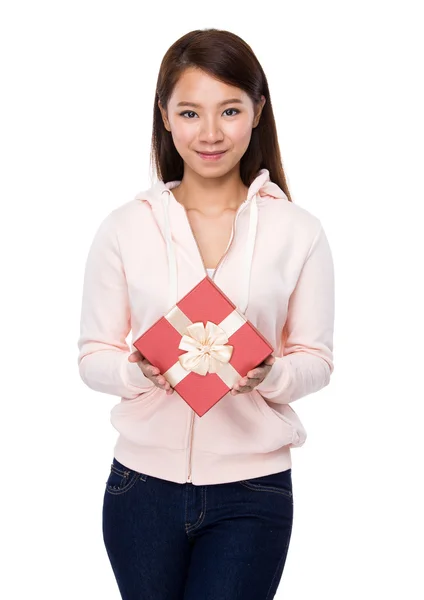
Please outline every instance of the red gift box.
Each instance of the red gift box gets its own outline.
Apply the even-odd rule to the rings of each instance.
[[[273,352],[273,347],[236,307],[215,283],[209,277],[205,277],[170,310],[137,339],[133,344],[150,363],[157,367],[170,384],[197,414],[200,418],[232,389],[233,385],[259,364]]]

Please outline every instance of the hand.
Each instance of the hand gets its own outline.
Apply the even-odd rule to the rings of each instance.
[[[264,360],[260,365],[247,373],[246,377],[242,378],[239,382],[234,385],[231,391],[231,395],[236,395],[240,393],[245,393],[250,392],[265,379],[272,367],[275,361],[275,357],[271,355]]]
[[[137,362],[144,375],[154,383],[158,388],[165,390],[167,395],[171,395],[175,390],[171,387],[169,383],[162,374],[160,374],[159,368],[153,366],[139,351],[135,351],[129,355],[128,360],[130,362]]]

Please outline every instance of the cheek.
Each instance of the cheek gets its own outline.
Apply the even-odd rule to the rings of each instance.
[[[191,139],[192,141],[194,130],[189,128],[181,126],[174,126],[172,130],[172,134],[174,143],[177,148],[186,146],[190,143]]]
[[[251,136],[252,132],[252,126],[250,122],[241,122],[234,125],[228,129],[228,137],[230,137],[234,145],[242,147],[247,147],[250,141]]]
[[[191,142],[196,139],[197,133],[197,129],[196,124],[191,122],[189,123],[185,120],[178,118],[179,119],[174,119],[171,123],[172,136],[176,147],[180,146],[184,147],[190,145]]]

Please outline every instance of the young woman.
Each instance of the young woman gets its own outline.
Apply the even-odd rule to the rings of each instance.
[[[158,182],[107,214],[95,235],[87,259],[83,292],[78,362],[81,378],[90,388],[122,398],[111,410],[111,423],[119,433],[104,494],[103,519],[104,542],[123,600],[268,600],[274,597],[284,568],[293,524],[293,498],[290,448],[302,446],[307,435],[291,403],[328,385],[333,368],[334,270],[328,239],[318,218],[292,202],[284,176],[267,79],[251,48],[239,37],[227,31],[209,29],[190,32],[170,46],[161,63],[155,96],[152,147]],[[208,274],[275,349],[275,353],[254,369],[200,419],[157,369],[125,342],[131,330],[134,341]]]

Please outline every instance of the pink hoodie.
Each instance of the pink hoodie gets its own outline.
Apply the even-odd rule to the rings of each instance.
[[[159,182],[108,214],[98,228],[88,254],[83,289],[78,364],[81,378],[90,389],[122,398],[111,410],[111,424],[119,433],[114,450],[116,459],[133,470],[175,482],[201,485],[231,482],[274,473],[291,467],[290,448],[303,446],[307,434],[291,403],[326,386],[333,371],[334,267],[328,240],[319,219],[306,210],[289,201],[283,191],[269,179],[269,171],[262,168],[250,186],[246,200],[238,209],[231,239],[213,277],[214,281],[274,347],[276,360],[266,378],[251,393],[227,394],[200,419],[176,391],[169,396],[144,376],[138,364],[128,362],[128,355],[136,349],[125,341],[130,332],[134,341],[205,276],[206,271],[185,210],[170,191],[181,181]]]

